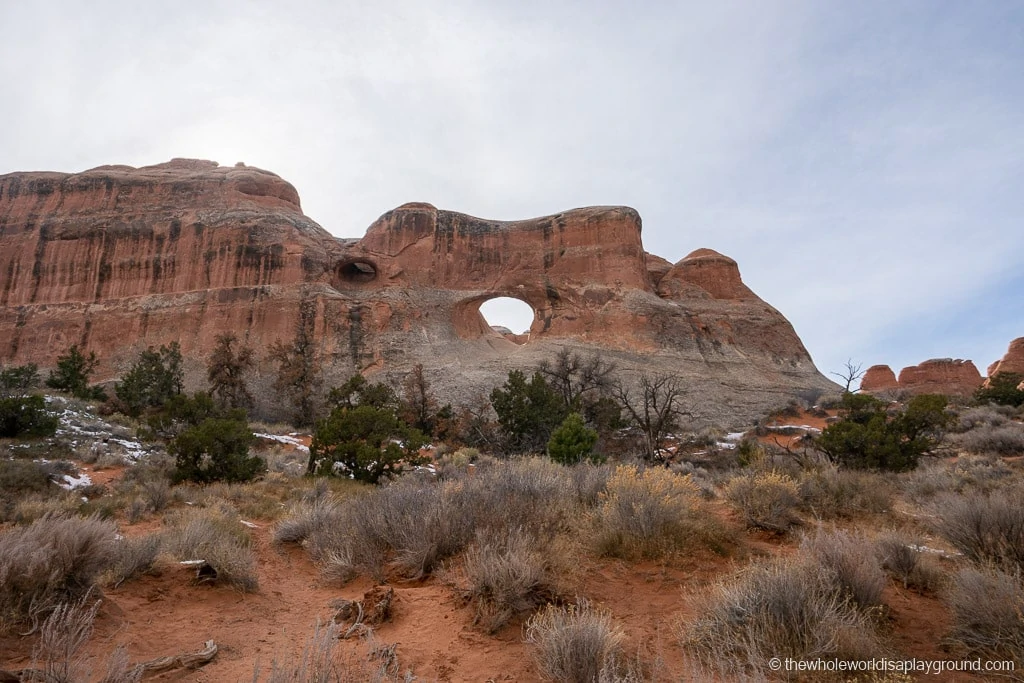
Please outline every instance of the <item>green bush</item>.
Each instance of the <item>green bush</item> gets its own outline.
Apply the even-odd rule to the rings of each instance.
[[[902,413],[890,414],[885,403],[868,395],[846,393],[842,401],[842,420],[826,427],[815,443],[834,463],[857,469],[875,469],[893,471],[904,471],[914,469],[920,456],[937,445],[937,436],[950,420],[945,411],[948,399],[939,395],[921,395],[913,398]]]
[[[115,387],[115,394],[128,415],[137,418],[146,409],[160,407],[170,398],[181,393],[183,376],[181,351],[176,341],[169,346],[161,346],[159,350],[149,347]]]
[[[586,459],[593,461],[598,461],[593,452],[599,434],[586,426],[580,414],[574,412],[569,414],[561,424],[552,434],[547,446],[548,455],[554,461],[564,465],[574,465]]]
[[[88,400],[102,400],[107,397],[102,387],[89,387],[89,380],[99,362],[94,351],[84,356],[77,344],[71,346],[69,350],[57,358],[57,366],[49,375],[46,381],[48,387],[69,393],[77,398]]]
[[[0,437],[8,438],[25,437],[40,437],[54,435],[59,422],[57,417],[46,410],[44,399],[40,396],[24,396],[21,397],[0,398]]]
[[[979,403],[993,402],[1001,405],[1018,406],[1024,405],[1024,390],[1017,389],[1024,380],[1024,375],[1017,373],[1001,372],[990,378],[986,386],[983,386],[976,391],[975,398]]]
[[[188,480],[203,483],[218,481],[240,482],[250,480],[265,470],[265,466],[261,458],[248,454],[254,437],[246,421],[237,419],[207,418],[196,426],[188,428],[172,440],[168,448],[176,463],[173,479],[177,482]]]
[[[359,405],[352,408],[343,407],[335,408],[329,416],[318,423],[313,435],[307,472],[311,475],[346,475],[360,481],[376,484],[383,476],[401,473],[404,464],[417,464],[420,459],[418,451],[426,441],[420,432],[405,425],[392,411],[368,405]]]
[[[506,451],[514,453],[542,453],[554,430],[566,417],[568,410],[561,396],[549,387],[541,373],[537,372],[528,380],[522,371],[514,370],[509,372],[508,378],[502,387],[493,389],[490,398],[504,437]]]

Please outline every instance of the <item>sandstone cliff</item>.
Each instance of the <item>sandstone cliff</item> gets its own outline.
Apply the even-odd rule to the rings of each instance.
[[[1015,373],[1024,375],[1024,337],[1020,337],[1013,340],[1010,344],[1006,354],[999,360],[990,365],[987,371],[990,378],[1001,372]]]
[[[875,394],[897,392],[912,395],[932,393],[953,396],[970,396],[981,386],[983,379],[971,360],[947,359],[929,359],[918,365],[904,368],[897,378],[888,365],[878,365],[870,367],[862,379],[860,387],[862,391]]]
[[[819,374],[788,320],[744,286],[735,260],[702,248],[673,264],[643,251],[640,215],[627,207],[592,207],[524,221],[489,221],[415,202],[384,213],[360,239],[336,239],[302,213],[296,189],[272,173],[244,166],[228,168],[204,161],[177,160],[149,167],[107,166],[76,174],[20,173],[0,176],[0,363],[36,362],[45,367],[73,342],[101,356],[101,379],[116,378],[146,346],[178,340],[186,356],[189,379],[199,385],[204,361],[217,334],[232,330],[262,356],[274,340],[290,341],[301,329],[310,336],[330,383],[358,371],[398,378],[415,363],[422,363],[444,399],[458,403],[501,382],[509,369],[531,367],[564,346],[603,353],[626,373],[670,371],[683,376],[693,389],[692,405],[702,418],[723,424],[753,418],[795,396],[813,397],[836,386]],[[490,328],[479,313],[480,303],[500,295],[520,298],[536,311],[528,337],[509,340]],[[265,389],[274,369],[263,361],[255,384]],[[269,395],[260,396],[264,412],[276,404]]]

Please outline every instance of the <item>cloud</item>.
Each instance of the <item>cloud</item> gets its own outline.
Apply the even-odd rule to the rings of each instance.
[[[245,162],[278,172],[299,189],[306,213],[339,236],[358,236],[381,212],[414,199],[489,218],[524,218],[591,204],[629,204],[642,212],[647,249],[675,261],[699,246],[712,247],[737,259],[748,285],[788,316],[823,370],[837,369],[848,356],[868,362],[917,362],[931,355],[969,355],[981,366],[1013,336],[1024,334],[1024,320],[1013,307],[1005,318],[979,314],[991,300],[1006,301],[1024,253],[1020,186],[1024,168],[1024,89],[1019,78],[1024,52],[1018,33],[1024,11],[1017,2],[938,6],[931,2],[883,3],[715,2],[666,3],[410,2],[329,2],[89,3],[0,3],[0,71],[9,105],[0,109],[0,170],[79,170],[106,163],[152,164],[179,155]]]

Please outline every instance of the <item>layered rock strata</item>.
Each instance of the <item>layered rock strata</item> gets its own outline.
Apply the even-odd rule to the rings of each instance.
[[[397,380],[416,363],[422,363],[443,401],[464,402],[500,383],[510,368],[531,368],[563,347],[604,354],[628,377],[644,372],[673,372],[690,385],[692,407],[703,420],[722,424],[751,419],[795,396],[810,398],[837,388],[819,373],[790,323],[743,284],[736,261],[702,248],[673,264],[643,251],[640,215],[628,207],[589,207],[524,221],[494,222],[413,202],[383,214],[360,239],[336,239],[302,213],[296,189],[273,173],[249,167],[220,167],[211,161],[177,160],[149,167],[107,166],[76,174],[20,173],[0,176],[0,363],[36,362],[47,368],[72,343],[100,355],[99,379],[116,379],[147,346],[179,341],[187,358],[188,381],[201,386],[204,361],[219,334],[233,332],[255,349],[262,363],[254,380],[258,389],[268,387],[274,371],[265,351],[274,341],[308,337],[330,384],[358,371]],[[536,313],[528,335],[511,340],[491,328],[479,313],[480,303],[502,295],[522,299]],[[257,390],[264,413],[280,403]]]

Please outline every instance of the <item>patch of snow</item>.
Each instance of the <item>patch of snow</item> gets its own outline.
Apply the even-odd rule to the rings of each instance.
[[[794,430],[803,430],[807,432],[820,433],[822,429],[807,425],[777,425],[773,426],[767,426],[766,429],[771,431]]]
[[[907,546],[908,548],[917,552],[937,554],[943,556],[959,556],[962,554],[954,551],[950,552],[944,551],[940,549],[936,549],[923,545],[916,545],[912,544]]]
[[[59,486],[67,490],[73,490],[86,487],[92,485],[92,481],[88,474],[83,472],[77,477],[67,474],[63,475],[63,482],[57,482]]]
[[[278,435],[263,433],[258,433],[254,432],[254,436],[264,439],[293,446],[298,450],[307,453],[309,452],[309,447],[303,444],[301,440],[297,438],[294,433],[291,435]]]
[[[241,524],[249,528],[255,529],[259,529],[260,527],[256,524],[255,523],[244,520],[239,520]]]
[[[187,566],[198,566],[206,564],[206,560],[184,560],[179,562],[180,565]]]
[[[720,449],[729,450],[736,449],[738,445],[734,442],[724,441],[720,441],[715,444],[716,447]]]
[[[733,442],[742,440],[746,433],[747,432],[730,432],[724,437],[725,441]]]

